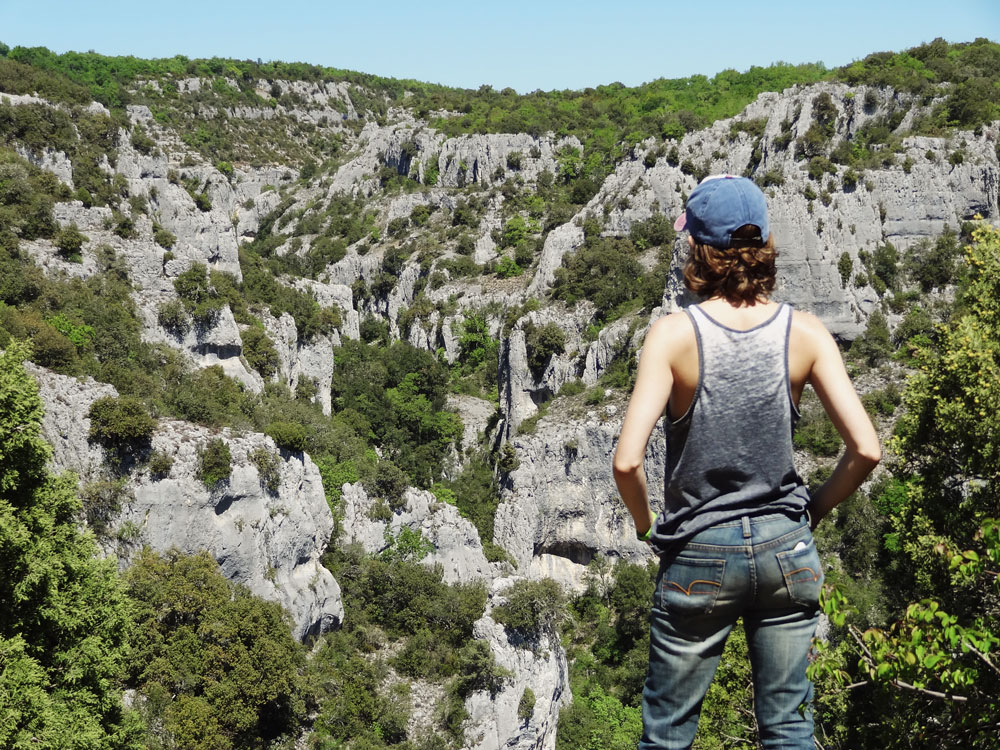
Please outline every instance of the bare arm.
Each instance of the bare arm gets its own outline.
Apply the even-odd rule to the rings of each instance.
[[[829,479],[813,494],[809,507],[813,528],[831,510],[856,490],[880,461],[881,449],[876,431],[851,382],[835,341],[818,320],[813,318],[808,322],[816,349],[816,357],[809,378],[827,413],[844,442],[846,449]]]
[[[675,337],[671,328],[676,328],[677,320],[673,315],[656,321],[647,333],[640,359],[635,387],[626,413],[613,463],[614,475],[618,489],[632,517],[637,531],[641,534],[649,530],[654,516],[649,504],[647,484],[643,464],[648,440],[657,421],[663,413],[673,386],[673,379],[670,364],[670,351]]]

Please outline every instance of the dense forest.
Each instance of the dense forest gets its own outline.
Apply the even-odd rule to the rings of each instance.
[[[940,39],[900,53],[876,53],[842,68],[788,65],[574,91],[461,90],[297,63],[112,57],[0,45],[0,542],[6,572],[0,592],[0,746],[19,749],[487,748],[480,707],[514,690],[510,745],[600,750],[636,747],[656,563],[622,546],[567,553],[574,580],[559,582],[518,561],[500,508],[520,502],[519,472],[537,461],[531,441],[550,441],[569,471],[587,449],[565,424],[614,425],[633,379],[642,330],[667,302],[677,255],[671,217],[636,184],[620,195],[610,188],[628,172],[665,172],[675,194],[745,148],[743,170],[776,198],[801,202],[810,234],[830,236],[831,210],[926,169],[946,175],[978,164],[997,186],[1000,45],[985,39],[954,45]],[[818,748],[998,748],[1000,732],[1000,216],[946,216],[941,232],[895,246],[885,233],[869,246],[826,247],[838,286],[864,300],[861,334],[841,337],[845,360],[887,445],[887,465],[816,532],[827,571],[824,638],[815,643]],[[199,438],[191,475],[200,493],[219,499],[246,466],[279,517],[287,461],[315,467],[333,525],[321,561],[339,585],[345,619],[297,641],[290,612],[227,575],[209,549],[153,548],[128,512],[141,488],[179,477],[184,459],[161,436],[177,422]],[[704,706],[697,749],[757,747],[745,636],[735,630]],[[53,465],[58,449],[46,441],[41,381],[58,377],[108,388],[87,404],[83,441],[101,456],[98,469]],[[400,526],[420,490],[436,516],[451,512],[471,529],[490,576],[449,576],[421,519]],[[813,394],[806,392],[795,442],[810,486],[827,477],[842,446]],[[740,114],[766,91],[806,101],[809,126]],[[520,138],[485,175],[457,149],[491,136]],[[535,667],[563,659],[566,687],[545,696],[506,660]],[[543,284],[531,287],[560,231],[580,235]],[[346,528],[349,514],[385,534],[373,552]],[[238,333],[237,367],[209,337],[228,325]],[[305,350],[323,352],[330,378],[290,363]],[[514,379],[530,384],[530,415],[510,406]],[[233,435],[264,435],[244,457],[233,452]],[[233,247],[197,245],[205,234],[227,235]],[[869,201],[883,224],[890,209],[880,193]],[[315,290],[335,287],[351,301],[332,303]],[[457,404],[472,403],[487,415],[478,425]],[[359,516],[351,504],[359,492],[371,501]],[[503,649],[482,634],[496,625]],[[359,164],[356,183],[338,183]],[[854,128],[846,112],[868,118]]]

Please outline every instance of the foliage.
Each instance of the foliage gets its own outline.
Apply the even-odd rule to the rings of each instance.
[[[809,390],[804,391],[799,406],[801,416],[796,425],[793,440],[795,448],[806,451],[816,456],[831,457],[838,454],[842,446],[842,440],[813,391]]]
[[[82,234],[75,223],[71,223],[59,231],[54,238],[54,243],[62,255],[69,260],[79,262],[82,249],[85,242],[89,241],[89,238]]]
[[[198,452],[198,467],[195,476],[210,490],[214,490],[221,482],[228,481],[231,473],[231,453],[228,443],[220,438],[211,438]]]
[[[492,615],[497,622],[527,638],[536,639],[544,633],[554,633],[564,615],[565,596],[559,584],[548,577],[540,580],[520,579],[504,592],[505,602],[493,608]]]
[[[137,718],[121,707],[120,679],[131,626],[130,612],[112,560],[102,558],[92,536],[77,527],[81,504],[75,493],[76,479],[70,475],[54,476],[45,467],[52,450],[41,439],[42,404],[36,383],[26,374],[21,361],[30,354],[27,346],[12,341],[0,357],[0,521],[4,567],[0,598],[5,602],[0,621],[0,745],[12,748],[32,747],[75,750],[95,748],[140,750]]]
[[[943,233],[933,243],[927,239],[917,243],[906,252],[904,268],[908,276],[921,287],[921,291],[926,293],[936,289],[941,289],[955,282],[958,271],[958,263],[960,252],[957,234],[946,225]]]
[[[153,747],[256,748],[280,738],[292,738],[305,715],[304,697],[299,672],[304,662],[303,650],[292,638],[287,617],[278,605],[258,598],[223,577],[215,561],[205,553],[188,556],[174,550],[162,555],[145,549],[125,574],[127,590],[136,607],[136,632],[128,666],[128,682],[141,696],[140,706],[149,719],[148,743]]]
[[[548,365],[553,355],[565,353],[565,331],[553,321],[538,327],[529,321],[523,325],[528,366],[536,379],[540,378]]]
[[[609,323],[619,314],[619,309],[628,305],[639,297],[642,270],[630,241],[594,236],[586,240],[579,250],[564,257],[563,266],[556,270],[552,290],[553,297],[572,304],[584,298],[595,305],[595,321]]]
[[[226,303],[224,299],[210,282],[207,268],[204,264],[195,263],[187,270],[178,275],[174,281],[174,287],[187,312],[200,327],[210,327],[214,325],[219,313]]]
[[[163,450],[156,450],[150,455],[147,467],[152,477],[157,478],[161,478],[167,476],[173,467],[174,459],[170,454]]]
[[[148,443],[156,427],[156,422],[142,402],[134,397],[108,397],[100,398],[92,402],[87,415],[90,421],[89,438],[116,449],[123,449],[129,446],[140,446]]]
[[[169,332],[175,335],[182,336],[187,333],[190,327],[190,323],[185,306],[180,300],[167,300],[159,305],[157,309],[157,320],[158,324]]]
[[[335,410],[354,414],[363,436],[371,435],[385,457],[406,474],[411,482],[421,487],[428,487],[440,478],[451,448],[461,435],[461,423],[457,416],[444,410],[449,374],[445,366],[431,354],[401,341],[385,347],[348,340],[333,351],[337,366],[334,371],[331,392]]]
[[[249,364],[265,378],[271,377],[280,367],[281,361],[273,342],[261,327],[252,326],[241,334],[243,346],[243,353]]]
[[[868,685],[849,706],[852,718],[846,740],[854,746],[879,743],[888,748],[931,746],[947,748],[985,748],[994,746],[1000,678],[994,655],[1000,646],[1000,600],[997,589],[1000,564],[1000,527],[995,519],[1000,460],[998,449],[1000,390],[998,281],[1000,277],[1000,232],[983,224],[973,232],[974,244],[965,250],[969,276],[958,297],[953,319],[914,351],[917,370],[904,391],[904,411],[897,424],[892,447],[899,458],[893,482],[879,497],[892,531],[885,536],[886,551],[893,561],[893,586],[903,605],[889,623],[862,631],[850,622],[851,611],[841,590],[827,595],[825,607],[834,623],[846,627],[845,646],[827,649],[813,670],[820,676]],[[872,723],[867,717],[876,714],[889,719]]]
[[[534,693],[530,687],[525,687],[520,698],[517,710],[518,717],[522,722],[526,722],[530,720],[533,714],[536,702],[536,698]]]
[[[280,486],[281,468],[282,464],[281,457],[264,446],[259,446],[248,454],[248,460],[257,469],[261,485],[270,493],[276,494]]]
[[[276,421],[269,424],[265,429],[265,433],[272,438],[280,449],[298,453],[307,450],[308,444],[305,426],[297,422],[285,421]]]
[[[885,316],[880,309],[876,308],[870,315],[864,333],[852,342],[850,350],[850,357],[871,367],[877,366],[891,356],[894,350]]]

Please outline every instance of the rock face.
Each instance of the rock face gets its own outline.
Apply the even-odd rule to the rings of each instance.
[[[558,174],[561,159],[582,143],[553,135],[490,134],[450,137],[429,127],[423,115],[399,107],[361,122],[367,93],[345,83],[256,81],[259,106],[203,107],[200,114],[250,122],[286,118],[338,139],[338,151],[311,179],[290,166],[209,165],[140,104],[127,107],[131,127],[144,126],[157,148],[137,151],[127,130],[119,132],[116,160],[101,167],[117,175],[145,211],[123,200],[118,209],[134,223],[134,236],[114,229],[120,215],[76,201],[57,202],[53,215],[61,226],[76,224],[87,237],[80,263],[69,262],[46,239],[20,243],[47,275],[85,279],[100,272],[97,248],[107,244],[126,264],[144,327],[143,338],[181,351],[194,367],[218,366],[254,393],[268,385],[243,354],[247,322],[239,322],[227,306],[209,326],[179,334],[159,325],[159,306],[178,300],[173,281],[195,263],[242,279],[238,247],[264,231],[284,232],[272,254],[287,262],[316,248],[327,227],[304,222],[342,193],[365,201],[365,228],[340,259],[306,278],[277,279],[338,313],[342,323],[329,335],[303,341],[290,313],[254,310],[281,362],[272,378],[294,389],[305,377],[315,380],[320,407],[329,415],[335,345],[360,337],[368,318],[452,364],[461,363],[465,320],[480,316],[498,345],[498,402],[458,395],[449,401],[466,426],[455,464],[468,460],[482,433],[496,449],[507,441],[516,467],[504,476],[493,541],[508,552],[520,577],[551,577],[570,588],[580,588],[585,565],[598,555],[643,562],[649,551],[633,539],[627,513],[615,490],[610,464],[625,405],[622,394],[601,391],[601,377],[619,357],[633,357],[650,322],[690,301],[680,278],[687,239],[677,239],[660,307],[588,331],[594,307],[585,300],[570,308],[547,297],[563,259],[584,244],[584,218],[598,219],[603,235],[621,237],[654,215],[678,216],[698,174],[749,174],[765,185],[780,256],[777,298],[817,314],[836,335],[850,341],[862,331],[879,298],[872,286],[858,284],[863,255],[889,241],[901,252],[978,214],[999,221],[998,123],[948,138],[905,137],[901,152],[858,174],[840,164],[812,177],[794,142],[813,125],[816,97],[828,95],[835,111],[829,148],[905,105],[897,134],[932,106],[893,91],[828,83],[761,95],[740,114],[675,141],[639,143],[576,214],[549,231],[529,273],[508,280],[457,269],[460,262],[490,263],[512,255],[502,238],[515,188],[529,196],[544,173]],[[288,608],[300,639],[334,627],[345,618],[337,584],[319,561],[334,526],[316,466],[305,454],[281,454],[277,489],[267,491],[251,455],[278,452],[270,438],[161,420],[150,446],[174,457],[165,477],[132,466],[127,487],[132,497],[114,523],[134,542],[158,549],[209,550],[229,578]],[[478,692],[468,699],[470,749],[552,750],[559,708],[570,699],[565,653],[555,637],[535,651],[515,642],[487,611],[474,630],[513,677],[496,696]],[[485,581],[493,607],[509,584],[510,563],[490,563],[474,526],[428,492],[410,488],[394,512],[356,484],[343,486],[343,543],[356,542],[372,555],[382,552],[408,528],[433,546],[424,563],[441,566],[446,581]],[[55,446],[56,467],[73,469],[86,483],[107,476],[106,456],[87,439],[89,403],[115,389],[35,370],[47,408],[44,434]],[[234,461],[229,480],[209,490],[196,477],[199,451],[211,437],[226,441]],[[555,323],[566,341],[541,370],[529,368],[528,327]],[[646,456],[653,504],[661,503],[666,446],[658,428]],[[73,164],[63,152],[19,152],[72,188]],[[388,231],[418,210],[441,218],[435,233],[406,225],[403,235]],[[539,419],[539,407],[577,378],[589,392],[556,400]],[[180,94],[195,97],[213,85],[207,78],[176,81]],[[516,715],[525,687],[536,695],[535,710],[525,721]],[[385,279],[388,251],[403,251],[405,262]],[[407,329],[401,322],[418,300],[429,303]],[[472,219],[455,220],[458,209],[472,200],[480,204]],[[7,96],[13,105],[46,104],[35,96]],[[398,177],[414,179],[402,190],[380,190]],[[154,240],[154,226],[175,235],[172,244]],[[845,254],[853,271],[841,276]]]
[[[483,552],[478,533],[472,523],[461,517],[454,506],[438,502],[430,492],[410,488],[406,490],[403,505],[386,520],[375,520],[373,511],[378,501],[371,499],[359,482],[358,484],[344,484],[342,498],[344,521],[340,543],[358,543],[370,554],[376,554],[386,550],[404,527],[421,534],[422,538],[433,545],[433,549],[422,561],[428,565],[441,565],[445,582],[466,582],[493,578],[493,571]]]
[[[564,651],[556,636],[548,634],[542,636],[541,642],[532,648],[512,637],[504,627],[486,615],[474,625],[474,636],[489,643],[498,665],[511,673],[511,678],[495,696],[485,692],[473,693],[465,703],[470,716],[466,734],[468,750],[552,750],[555,746],[559,710],[571,701],[568,664]],[[517,713],[526,688],[535,696],[534,710],[523,720]],[[511,583],[508,578],[496,582],[493,594],[497,603],[501,602],[503,589]]]
[[[162,552],[175,547],[188,554],[206,550],[218,561],[224,575],[262,597],[282,604],[292,616],[294,636],[303,639],[335,628],[344,618],[338,584],[319,561],[334,526],[316,465],[304,454],[280,454],[270,438],[256,433],[237,434],[227,430],[217,432],[182,422],[161,419],[151,441],[151,449],[171,456],[174,462],[166,476],[151,476],[148,470],[135,466],[127,476],[127,488],[132,497],[113,524],[121,537],[126,535],[133,550],[145,545]],[[112,386],[83,382],[33,367],[46,408],[42,434],[54,445],[53,463],[58,470],[73,469],[86,482],[107,475],[102,448],[87,441],[89,406],[99,397],[116,395]],[[209,490],[197,477],[200,450],[213,438],[223,439],[232,454],[231,477]],[[269,492],[251,456],[257,451],[277,457],[280,478],[275,489]]]
[[[650,554],[646,546],[635,540],[630,518],[617,493],[611,471],[611,462],[622,415],[622,404],[611,403],[575,416],[553,414],[540,420],[535,433],[516,437],[512,441],[520,465],[509,474],[496,517],[495,542],[505,548],[517,562],[519,571],[528,571],[532,577],[548,576],[572,588],[581,589],[584,567],[598,554],[642,563]],[[665,464],[665,443],[661,429],[655,429],[649,445],[646,466],[651,502],[656,508],[663,500],[663,468]]]

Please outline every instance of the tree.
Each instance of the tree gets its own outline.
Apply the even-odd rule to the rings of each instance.
[[[42,402],[36,385],[20,363],[30,352],[25,344],[11,342],[0,356],[0,556],[5,574],[0,578],[0,702],[0,746],[7,748],[47,748],[53,750],[92,748],[140,748],[138,718],[122,708],[119,683],[131,623],[127,601],[112,560],[102,560],[92,535],[77,528],[81,505],[75,493],[76,479],[71,475],[54,476],[45,469],[51,450],[41,437]]]
[[[287,617],[277,604],[263,600],[225,579],[214,560],[205,553],[187,556],[175,550],[162,555],[145,549],[124,575],[130,597],[135,601],[137,613],[133,650],[128,663],[129,684],[141,694],[152,732],[160,725],[165,747],[206,748],[259,748],[264,743],[292,734],[304,716],[304,704],[298,672],[304,662],[303,650],[292,638]]]
[[[819,660],[814,672],[870,685],[856,692],[850,707],[848,746],[991,748],[996,747],[996,718],[1000,713],[1000,668],[996,656],[1000,643],[1000,529],[996,499],[1000,490],[1000,231],[984,224],[973,232],[974,244],[967,249],[969,277],[956,302],[953,319],[914,351],[918,371],[909,381],[904,396],[905,412],[898,423],[892,447],[898,458],[894,479],[875,501],[889,512],[890,531],[885,548],[894,572],[893,588],[903,597],[895,622],[863,632],[848,622],[846,640]],[[840,592],[827,596],[826,610],[835,623],[844,624],[849,614]]]

